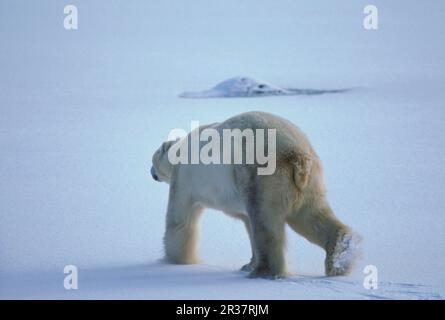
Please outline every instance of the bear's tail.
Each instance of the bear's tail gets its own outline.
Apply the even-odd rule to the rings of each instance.
[[[301,191],[305,188],[308,183],[310,174],[312,167],[313,162],[313,158],[310,154],[299,153],[293,162],[293,179],[295,184],[297,188]]]

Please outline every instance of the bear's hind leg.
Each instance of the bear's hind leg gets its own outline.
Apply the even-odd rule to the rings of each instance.
[[[287,218],[287,222],[290,227],[309,241],[321,247],[326,251],[325,268],[325,272],[327,276],[331,276],[346,275],[351,271],[354,261],[358,254],[358,247],[359,237],[352,232],[349,228],[337,219],[327,204],[321,207],[313,206],[305,206]]]
[[[281,207],[269,199],[274,199],[265,193],[255,195],[249,205],[248,209],[252,230],[252,238],[255,260],[252,270],[249,277],[277,278],[286,276],[285,253],[285,227],[284,212],[280,212]]]

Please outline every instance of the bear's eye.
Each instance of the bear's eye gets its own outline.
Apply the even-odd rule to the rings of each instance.
[[[259,86],[258,84],[258,88],[262,89],[266,87],[265,86],[264,84],[260,84]]]

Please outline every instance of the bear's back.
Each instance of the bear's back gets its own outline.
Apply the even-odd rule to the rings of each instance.
[[[257,129],[263,129],[266,131],[269,129],[276,129],[276,149],[277,155],[284,153],[288,153],[301,152],[307,154],[316,155],[306,135],[295,125],[289,121],[283,118],[266,112],[253,111],[240,114],[236,116],[232,117],[221,123],[215,124],[215,127],[220,130],[227,129],[239,129],[242,131],[246,129],[251,129],[255,131]],[[267,146],[267,137],[263,140]]]

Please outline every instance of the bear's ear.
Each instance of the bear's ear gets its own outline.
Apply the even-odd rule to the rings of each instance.
[[[176,142],[177,142],[177,140],[175,141],[167,141],[162,144],[162,151],[163,153],[167,152],[172,145]]]

